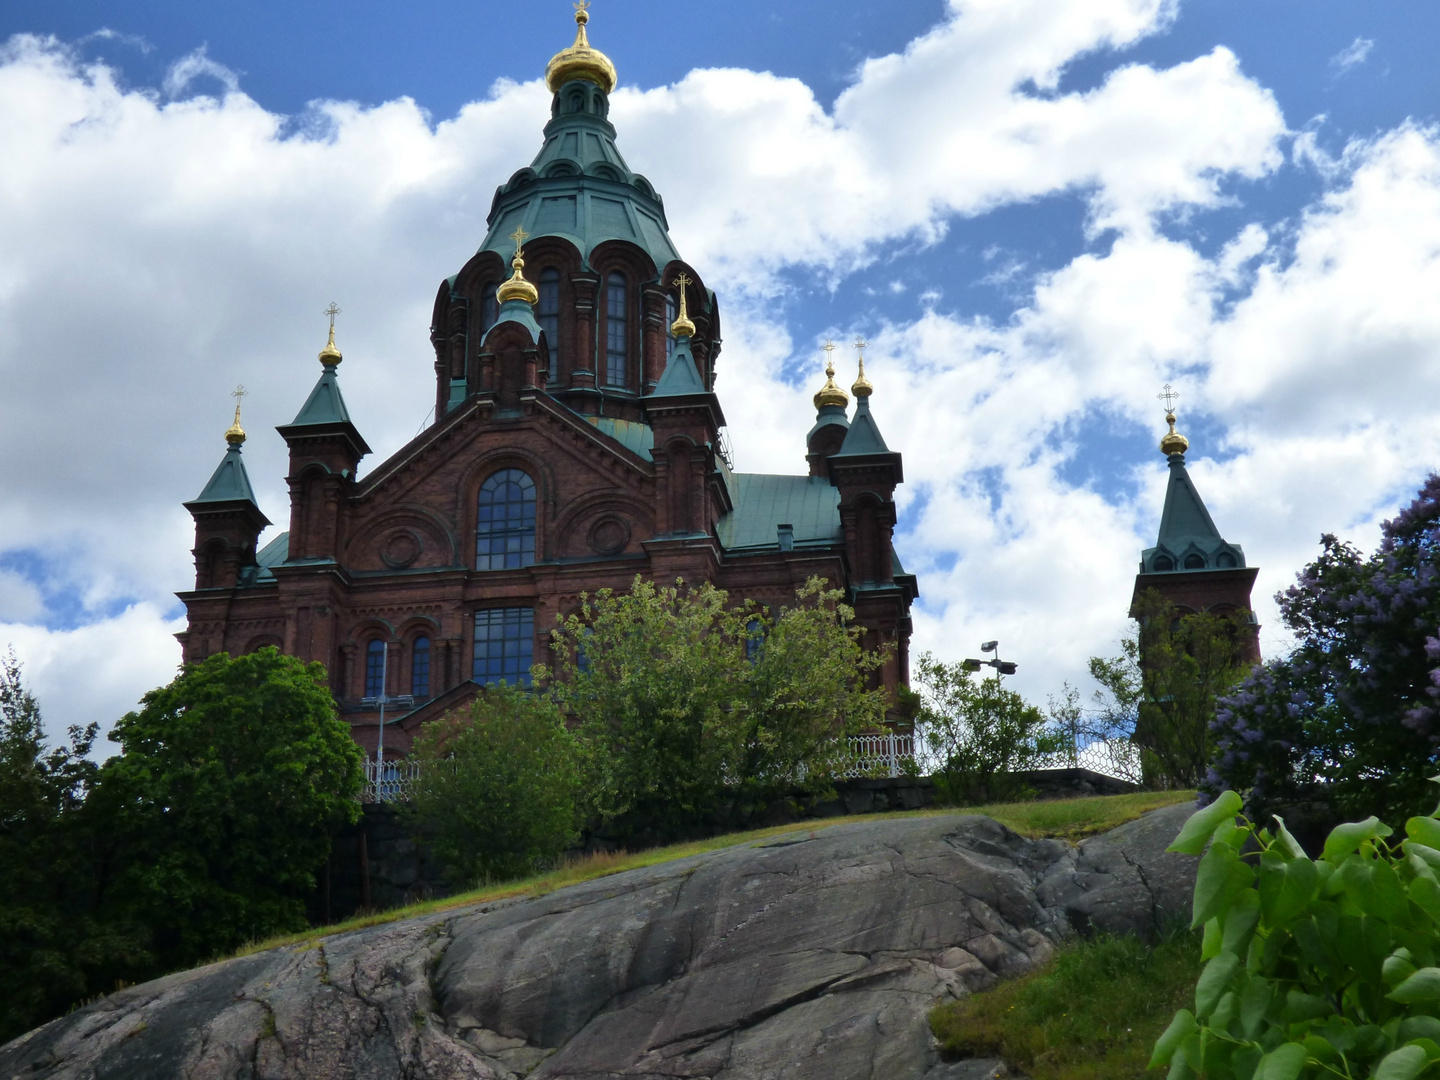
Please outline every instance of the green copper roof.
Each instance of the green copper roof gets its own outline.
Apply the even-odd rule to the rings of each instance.
[[[192,506],[198,504],[246,501],[258,507],[258,503],[242,459],[240,446],[231,444],[224,458],[199,496],[185,505]]]
[[[695,364],[688,337],[681,337],[676,340],[675,347],[663,374],[648,398],[672,397],[707,393],[706,388]]]
[[[495,327],[505,323],[516,323],[527,331],[532,341],[538,344],[542,331],[534,316],[533,306],[522,299],[510,299],[500,305]],[[493,326],[486,336],[494,330]]]
[[[813,437],[821,428],[829,426],[838,426],[848,429],[850,423],[845,407],[837,405],[826,405],[819,408],[816,422],[807,434],[806,439],[807,446]]]
[[[855,414],[849,424],[849,429],[841,448],[835,456],[840,457],[891,453],[886,444],[870,411],[868,395],[857,398]]]
[[[1146,573],[1175,571],[1242,568],[1246,565],[1242,549],[1222,538],[1186,469],[1183,454],[1176,453],[1169,456],[1170,477],[1156,546],[1144,550],[1140,569]]]
[[[717,531],[720,542],[726,549],[757,547],[778,547],[777,527],[783,523],[793,526],[795,544],[837,543],[843,540],[839,509],[840,492],[822,477],[734,473],[728,477],[734,509],[719,520]]]
[[[336,367],[327,365],[301,410],[289,426],[293,427],[335,423],[351,423],[350,418],[339,387]]]
[[[652,428],[644,424],[612,417],[592,416],[586,415],[584,419],[601,431],[615,439],[627,448],[647,461],[653,460],[654,433]]]
[[[496,194],[488,220],[489,229],[480,249],[494,251],[508,262],[515,249],[510,237],[521,226],[531,237],[560,236],[575,244],[587,265],[592,250],[606,241],[618,239],[633,242],[649,254],[658,271],[679,256],[670,240],[662,201],[644,177],[631,172],[615,144],[616,131],[606,118],[609,98],[601,88],[589,82],[577,81],[563,85],[555,96],[551,120],[544,129],[545,142],[531,166],[516,173]]]
[[[257,584],[274,582],[275,578],[271,568],[287,561],[289,550],[289,531],[280,534],[268,543],[257,553],[256,559],[259,569],[255,579]]]

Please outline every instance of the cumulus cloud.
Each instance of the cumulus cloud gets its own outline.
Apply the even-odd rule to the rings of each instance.
[[[626,157],[664,192],[676,244],[725,295],[727,342],[720,383],[741,468],[801,471],[812,389],[787,377],[812,343],[791,338],[779,275],[794,266],[838,277],[864,268],[891,245],[941,244],[963,218],[1069,191],[1084,199],[1091,245],[1064,265],[1003,272],[1018,299],[1008,320],[948,309],[943,281],[926,288],[920,318],[873,327],[836,319],[833,334],[867,333],[881,429],[906,456],[904,558],[923,576],[916,645],[955,657],[990,636],[1023,650],[1020,687],[1041,698],[1122,632],[1138,549],[1152,541],[1165,481],[1161,457],[1096,463],[1118,482],[1104,489],[1068,477],[1104,425],[1153,430],[1157,384],[1182,378],[1188,416],[1205,415],[1222,442],[1196,446],[1191,468],[1220,525],[1264,570],[1256,600],[1282,586],[1324,527],[1366,536],[1440,451],[1440,423],[1423,415],[1440,333],[1423,299],[1434,295],[1440,214],[1440,137],[1415,125],[1353,145],[1332,164],[1325,196],[1288,225],[1248,220],[1210,256],[1184,227],[1187,216],[1243,197],[1243,183],[1284,168],[1287,129],[1277,101],[1221,46],[1167,69],[1117,61],[1091,89],[1067,90],[1064,73],[1078,57],[1122,49],[1170,25],[1174,5],[1150,0],[952,0],[944,21],[898,54],[867,61],[830,111],[800,82],[742,70],[696,70],[671,87],[617,91],[612,113]],[[381,458],[416,434],[433,402],[428,316],[437,281],[461,266],[482,239],[492,188],[535,154],[550,99],[540,82],[497,82],[486,97],[437,125],[407,98],[370,108],[321,101],[298,119],[268,113],[203,48],[173,65],[163,94],[123,88],[116,72],[46,40],[20,36],[0,48],[0,239],[0,457],[27,465],[0,473],[0,552],[46,552],[64,582],[0,576],[0,641],[13,639],[53,721],[113,720],[177,663],[173,592],[190,584],[191,523],[184,510],[222,455],[233,384],[246,383],[246,458],[263,508],[279,523],[287,517],[284,446],[268,429],[289,420],[314,382],[327,301],[341,301],[342,382],[354,418]],[[60,588],[80,610],[69,629],[35,607]]]

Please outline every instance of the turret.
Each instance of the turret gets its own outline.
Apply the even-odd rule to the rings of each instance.
[[[858,376],[851,389],[857,404],[839,450],[825,459],[831,483],[841,491],[840,510],[853,581],[862,585],[887,586],[894,584],[893,530],[897,519],[893,496],[896,486],[903,481],[901,454],[890,451],[869,408],[873,387],[864,374],[864,339],[857,339],[855,346],[859,355]]]
[[[193,552],[196,566],[196,590],[233,588],[250,582],[255,572],[258,535],[271,523],[260,510],[243,461],[241,449],[247,438],[241,423],[240,399],[246,394],[242,386],[235,391],[237,401],[234,421],[225,434],[227,452],[198,498],[184,504],[195,520],[196,536]]]
[[[812,399],[818,413],[816,421],[806,438],[809,475],[816,477],[828,477],[827,459],[841,449],[849,429],[849,419],[847,413],[849,398],[835,381],[835,371],[832,354],[836,346],[828,339],[823,347],[827,355],[825,372],[827,381]]]
[[[291,499],[291,516],[288,563],[335,559],[336,529],[343,492],[354,483],[359,461],[371,451],[350,419],[338,382],[338,367],[343,357],[335,342],[334,318],[341,310],[333,304],[325,313],[330,317],[329,339],[318,356],[323,373],[293,422],[276,428],[290,448],[290,466],[287,478]]]
[[[1168,464],[1169,476],[1157,543],[1143,551],[1132,597],[1131,614],[1135,617],[1141,593],[1153,587],[1182,613],[1250,611],[1252,589],[1259,569],[1248,566],[1241,546],[1222,537],[1190,477],[1184,460],[1190,441],[1176,430],[1177,418],[1172,406],[1177,397],[1167,383],[1161,396],[1166,403],[1168,429],[1158,445]],[[1257,627],[1251,615],[1246,660],[1259,661]]]

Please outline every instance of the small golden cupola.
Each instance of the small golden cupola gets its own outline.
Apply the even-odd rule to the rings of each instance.
[[[317,356],[324,367],[329,368],[338,367],[344,356],[335,344],[335,317],[343,311],[333,301],[323,314],[329,316],[329,334],[327,344]]]
[[[241,399],[248,393],[242,385],[231,393],[236,399],[236,405],[233,423],[225,433],[225,440],[230,446],[237,447],[243,445],[247,438],[246,433],[241,425]]]
[[[687,287],[694,282],[683,272],[675,278],[674,284],[677,290],[679,303],[679,312],[677,317],[671,324],[671,334],[676,338],[693,338],[696,331],[696,326],[688,316],[687,299]]]
[[[854,344],[858,354],[858,372],[856,381],[852,384],[851,392],[857,399],[869,397],[873,392],[873,386],[866,377],[864,369],[864,350],[869,344],[858,336]]]
[[[523,274],[525,263],[523,256],[523,242],[529,235],[521,228],[517,228],[511,238],[515,243],[515,252],[512,262],[512,276],[498,287],[496,294],[497,301],[502,304],[512,300],[520,300],[532,306],[538,304],[539,294],[535,285],[527,280]]]
[[[617,69],[605,54],[591,47],[588,41],[586,28],[589,18],[588,14],[589,0],[577,0],[575,17],[577,32],[574,45],[558,53],[550,60],[546,70],[546,84],[553,93],[566,83],[575,80],[584,80],[595,84],[608,94],[614,90],[618,80]]]
[[[835,371],[832,354],[836,347],[832,341],[827,340],[823,348],[827,355],[825,371],[827,381],[812,399],[817,410],[829,406],[837,406],[843,409],[848,408],[849,398],[845,392],[835,381]]]

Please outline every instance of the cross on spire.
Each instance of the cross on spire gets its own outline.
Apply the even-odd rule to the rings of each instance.
[[[863,369],[864,354],[864,350],[869,346],[862,336],[857,336],[852,346],[858,350],[860,364]]]
[[[1157,398],[1165,403],[1167,415],[1174,412],[1174,403],[1179,399],[1180,395],[1172,389],[1171,384],[1166,383]]]
[[[516,247],[516,254],[519,255],[523,247],[523,242],[531,236],[522,227],[518,227],[510,236]]]
[[[334,328],[336,315],[343,313],[342,310],[333,300],[322,314],[328,316],[332,333]],[[241,390],[243,394],[243,386]]]
[[[248,395],[249,392],[244,388],[243,384],[239,384],[229,395],[237,399],[237,410],[240,404],[240,399]]]

